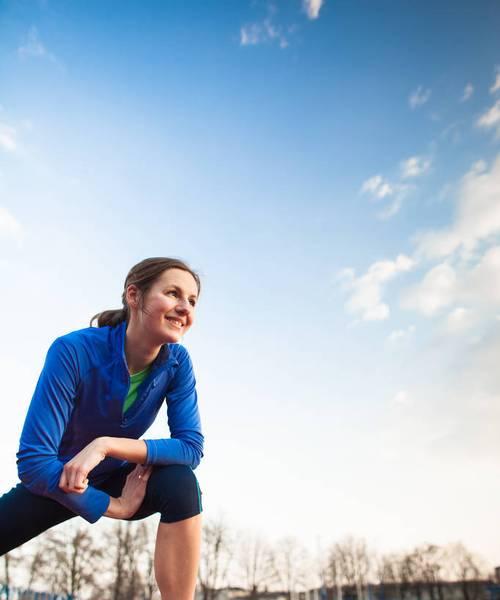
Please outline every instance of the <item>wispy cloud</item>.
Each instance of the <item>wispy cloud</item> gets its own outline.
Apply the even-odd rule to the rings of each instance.
[[[448,263],[443,263],[432,268],[425,276],[421,282],[405,291],[402,298],[402,307],[408,309],[414,310],[428,317],[433,316],[441,310],[453,304],[455,300],[457,287],[457,277],[454,269]]]
[[[421,106],[429,101],[431,94],[431,89],[424,89],[423,86],[418,86],[418,88],[410,94],[408,101],[411,109],[415,109]]]
[[[500,67],[496,67],[496,75],[495,80],[493,84],[490,88],[490,93],[494,94],[495,93],[499,91],[500,91]]]
[[[500,153],[488,171],[485,161],[476,162],[462,179],[459,190],[456,213],[453,223],[449,227],[423,233],[417,236],[417,255],[422,255],[432,259],[446,258],[459,250],[466,254],[472,252],[481,241],[486,240],[500,233]]]
[[[496,137],[500,139],[500,100],[497,100],[495,104],[482,115],[481,115],[477,121],[477,126],[486,129],[496,129]]]
[[[446,308],[450,310],[446,321],[447,331],[454,332],[466,329],[472,322],[474,309],[481,313],[484,318],[493,318],[500,307],[500,246],[494,246],[487,249],[477,262],[471,265],[463,263],[454,266],[449,262],[443,262],[435,266],[428,271],[421,282],[406,290],[402,297],[402,308],[412,309],[427,317],[432,317],[443,312]]]
[[[50,52],[47,49],[40,39],[37,28],[33,25],[26,35],[22,43],[18,48],[18,56],[23,59],[30,58],[46,59],[59,65],[59,62],[55,56]]]
[[[401,176],[403,179],[412,178],[420,176],[424,174],[430,169],[431,163],[431,159],[427,157],[419,156],[413,156],[401,162],[400,166],[401,170]]]
[[[370,196],[373,200],[378,201],[385,200],[389,202],[377,213],[378,218],[385,220],[391,218],[399,212],[405,195],[409,191],[409,186],[398,183],[394,183],[390,182],[381,175],[377,174],[366,180],[361,186],[360,193]]]
[[[367,193],[378,199],[382,199],[388,196],[391,196],[394,192],[394,187],[386,180],[380,175],[375,175],[370,178],[366,180],[363,184],[361,188],[361,193]]]
[[[0,206],[0,237],[10,239],[15,241],[19,244],[21,243],[24,236],[23,228],[20,223],[7,208]]]
[[[468,83],[465,87],[462,94],[460,101],[465,102],[470,99],[474,92],[474,88],[472,84]]]
[[[253,46],[265,43],[277,42],[282,49],[288,47],[288,39],[282,28],[273,24],[270,17],[268,17],[262,21],[244,25],[240,30],[240,45],[245,46]]]
[[[319,17],[320,10],[323,4],[324,4],[324,0],[303,0],[303,7],[309,19],[315,20]]]
[[[376,321],[388,319],[390,312],[390,308],[382,299],[384,285],[401,273],[409,271],[415,267],[415,261],[404,255],[400,255],[394,260],[388,260],[378,261],[372,264],[364,275],[357,277],[353,269],[345,269],[339,273],[339,281],[342,289],[351,295],[345,305],[347,311],[358,316],[365,321]]]
[[[16,130],[12,127],[2,123],[0,123],[0,148],[7,152],[12,153],[16,151],[18,146],[17,139],[17,134]]]

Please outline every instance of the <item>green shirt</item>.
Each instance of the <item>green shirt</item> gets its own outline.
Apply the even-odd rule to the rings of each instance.
[[[130,386],[124,403],[123,410],[124,414],[132,405],[135,401],[137,397],[137,392],[140,385],[146,378],[150,370],[150,365],[143,370],[130,376]]]

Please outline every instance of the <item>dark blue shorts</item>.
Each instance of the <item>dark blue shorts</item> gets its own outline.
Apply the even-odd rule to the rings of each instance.
[[[35,537],[44,531],[77,515],[52,499],[31,493],[20,483],[0,498],[0,556]],[[129,520],[139,520],[156,513],[161,513],[160,521],[166,523],[180,521],[202,513],[201,493],[196,476],[190,467],[183,465],[168,465],[166,466],[154,466],[147,484],[145,497],[138,511]],[[135,464],[127,464],[95,487],[104,491],[114,497],[120,497],[127,475],[135,468]]]

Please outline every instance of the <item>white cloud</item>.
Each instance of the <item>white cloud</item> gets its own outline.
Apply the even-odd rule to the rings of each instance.
[[[377,199],[381,199],[391,195],[394,193],[394,187],[380,175],[375,175],[364,182],[361,188],[361,193],[368,193]]]
[[[462,97],[461,98],[461,102],[465,102],[470,99],[473,94],[474,90],[473,84],[469,83],[468,82],[463,91]]]
[[[423,86],[418,86],[418,88],[410,94],[409,99],[408,98],[410,108],[415,109],[420,106],[426,103],[430,99],[431,93],[431,89],[424,89]]]
[[[458,333],[462,333],[465,331],[470,329],[474,323],[474,315],[473,311],[462,306],[458,306],[449,313],[446,320],[446,331],[451,334]]]
[[[278,27],[273,24],[270,18],[266,18],[262,22],[247,24],[240,29],[240,45],[245,46],[250,46],[273,42],[277,42],[282,49],[288,47],[288,41],[281,27]]]
[[[391,218],[396,215],[399,211],[401,207],[402,203],[402,196],[397,196],[399,197],[394,198],[392,202],[381,210],[377,215],[378,218],[382,220],[387,220]]]
[[[448,263],[443,263],[434,267],[428,272],[420,283],[410,288],[403,294],[402,303],[403,308],[415,310],[426,316],[432,316],[444,308],[451,305],[455,301],[457,284],[457,277],[454,269]]]
[[[500,138],[500,100],[497,100],[495,104],[482,115],[481,115],[477,121],[477,126],[487,129],[496,128],[496,136]]]
[[[425,316],[432,317],[447,308],[452,309],[447,318],[447,331],[454,332],[465,330],[478,321],[479,315],[483,320],[494,319],[500,307],[500,246],[494,246],[487,249],[479,261],[472,265],[465,263],[453,268],[448,262],[441,263],[428,271],[422,281],[404,292],[401,303],[403,308],[415,310]]]
[[[306,12],[309,19],[316,19],[319,17],[319,13],[324,1],[325,0],[303,0],[303,7]]]
[[[390,312],[389,306],[382,301],[383,285],[393,279],[400,273],[411,270],[415,264],[412,259],[404,255],[399,255],[394,261],[388,260],[378,261],[371,265],[365,274],[357,278],[353,269],[345,269],[338,275],[343,289],[351,294],[345,305],[349,313],[359,315],[362,320],[371,321],[388,319]]]
[[[44,58],[56,63],[58,62],[55,56],[49,52],[39,38],[37,27],[33,26],[30,29],[23,42],[18,49],[18,55],[22,58]]]
[[[489,170],[483,161],[478,161],[462,179],[460,187],[455,219],[450,227],[424,233],[417,236],[417,255],[437,259],[449,256],[459,249],[466,254],[474,250],[479,242],[500,234],[500,153]]]
[[[17,134],[15,129],[5,124],[0,123],[0,148],[8,152],[12,153],[16,151],[17,147]]]
[[[500,90],[500,67],[497,67],[496,72],[496,77],[494,82],[490,89],[490,93],[494,94],[495,93]]]
[[[398,183],[392,183],[385,179],[380,175],[374,175],[365,181],[361,186],[360,193],[370,195],[373,199],[377,201],[385,199],[391,199],[391,201],[378,212],[377,217],[384,220],[391,218],[398,213],[401,207],[403,198],[410,188],[409,186]]]
[[[431,165],[431,160],[428,158],[420,156],[413,156],[403,161],[402,161],[400,165],[402,178],[410,178],[419,176],[427,172]]]
[[[0,237],[4,237],[6,238],[15,240],[17,243],[21,243],[23,236],[23,229],[21,225],[17,219],[4,207],[0,207]]]
[[[477,264],[462,274],[461,299],[471,304],[480,306],[484,309],[500,307],[500,246],[493,246],[486,250],[484,254]]]

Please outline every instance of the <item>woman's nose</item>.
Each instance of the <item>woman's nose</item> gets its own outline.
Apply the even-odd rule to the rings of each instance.
[[[186,300],[179,300],[178,304],[177,302],[176,310],[183,313],[184,314],[190,311],[190,305],[188,301]]]

